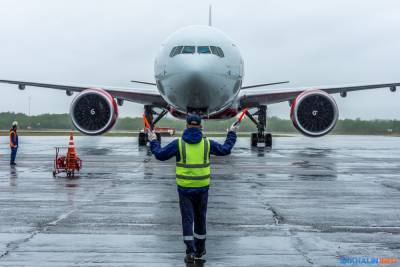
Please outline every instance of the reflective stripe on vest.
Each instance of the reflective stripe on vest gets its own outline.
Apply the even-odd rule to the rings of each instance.
[[[176,163],[176,166],[188,168],[199,168],[206,167],[210,166],[210,163],[202,164],[190,164]]]
[[[210,143],[208,139],[204,137],[199,143],[195,144],[191,144],[187,143],[181,138],[179,138],[178,142],[180,157],[180,161],[176,163],[176,179],[177,185],[182,187],[195,188],[208,186],[210,183],[210,172],[211,174],[209,157],[210,155]]]

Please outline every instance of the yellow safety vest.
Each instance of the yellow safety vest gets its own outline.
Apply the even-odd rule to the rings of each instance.
[[[199,143],[195,144],[186,143],[181,137],[178,141],[180,157],[180,161],[176,163],[176,182],[178,186],[189,188],[198,188],[208,186],[210,183],[211,174],[210,163],[210,144],[209,140],[204,136]]]

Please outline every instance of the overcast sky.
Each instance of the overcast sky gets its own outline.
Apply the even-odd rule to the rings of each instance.
[[[400,0],[323,0],[294,1],[290,0],[256,0],[248,1],[216,0],[202,1],[160,0],[156,1],[42,0],[0,0],[0,79],[12,79],[32,81],[115,86],[137,86],[129,83],[130,79],[153,81],[153,62],[161,42],[170,34],[182,27],[195,24],[208,24],[208,3],[213,4],[213,24],[236,41],[242,52],[245,62],[245,72],[244,85],[290,80],[290,86],[303,86],[360,83],[400,82]],[[61,91],[29,87],[24,91],[17,90],[16,86],[0,85],[0,111],[8,111],[28,113],[28,103],[31,96],[31,114],[68,112],[71,99]],[[377,118],[400,119],[400,93],[394,94],[384,89],[350,93],[345,99],[337,97],[341,118],[355,118],[372,119]],[[142,106],[129,103],[120,109],[122,116],[138,116],[142,111]],[[269,106],[270,113],[288,119],[289,108],[287,103]]]

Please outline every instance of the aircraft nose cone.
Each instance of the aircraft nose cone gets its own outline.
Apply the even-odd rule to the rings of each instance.
[[[206,74],[196,71],[192,71],[187,73],[186,77],[184,78],[184,82],[182,90],[186,92],[187,97],[186,101],[188,110],[193,110],[198,109],[204,112],[208,111],[211,95],[213,89],[213,85],[209,83],[208,78]]]
[[[224,68],[219,59],[212,56],[202,55],[181,55],[181,57],[177,57],[167,70],[168,74],[163,81],[163,88],[166,88],[164,95],[171,105],[182,111],[188,112],[195,111],[205,114],[213,112],[224,106],[233,94],[229,91],[230,85],[223,72]]]

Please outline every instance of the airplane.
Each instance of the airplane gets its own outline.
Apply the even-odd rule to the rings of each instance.
[[[257,132],[251,134],[251,146],[256,146],[263,142],[267,148],[272,146],[272,134],[266,133],[267,119],[267,106],[273,104],[287,101],[290,106],[290,117],[295,128],[305,136],[318,137],[326,135],[334,128],[338,118],[338,107],[331,94],[338,94],[342,97],[346,97],[348,92],[362,90],[382,88],[389,88],[391,92],[395,92],[400,83],[383,83],[359,85],[316,86],[297,88],[270,89],[265,87],[277,84],[287,83],[288,81],[243,86],[244,72],[244,61],[236,43],[221,31],[212,26],[211,21],[211,6],[209,12],[209,25],[188,26],[177,31],[171,35],[163,42],[154,62],[154,74],[155,82],[139,81],[131,81],[137,84],[142,84],[149,88],[119,88],[88,85],[72,85],[10,80],[0,80],[0,83],[16,84],[21,91],[27,86],[64,90],[68,96],[78,93],[71,103],[70,113],[74,126],[81,132],[87,135],[100,135],[110,130],[116,122],[118,117],[118,106],[123,106],[124,100],[144,104],[144,114],[153,128],[168,112],[177,118],[184,119],[188,113],[197,113],[204,119],[231,119],[244,110],[246,115],[257,127]],[[143,147],[148,141],[147,132],[140,132],[138,138],[138,144]]]

